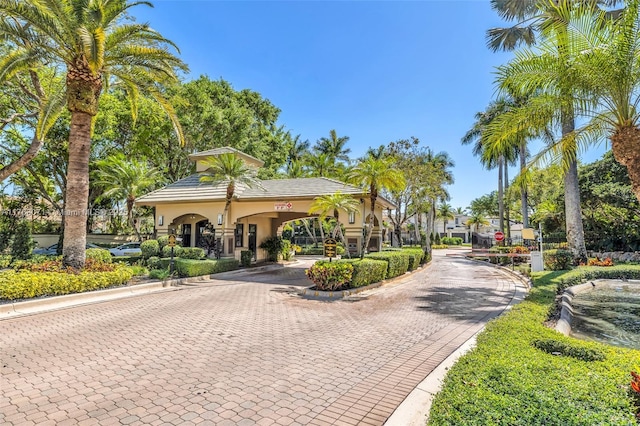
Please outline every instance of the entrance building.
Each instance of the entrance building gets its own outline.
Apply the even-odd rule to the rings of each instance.
[[[363,242],[365,221],[372,212],[368,193],[361,188],[328,178],[309,178],[260,180],[262,188],[250,188],[237,186],[226,218],[224,214],[227,183],[213,184],[199,181],[200,174],[195,174],[139,198],[135,204],[155,207],[155,230],[157,235],[175,234],[182,239],[182,246],[202,246],[205,239],[216,238],[222,256],[240,258],[241,251],[251,250],[256,260],[266,260],[266,253],[257,247],[268,237],[282,234],[283,226],[286,222],[316,216],[309,213],[310,207],[316,197],[339,192],[350,195],[359,200],[360,208],[355,215],[340,211],[339,218],[345,229],[345,239],[352,255],[359,255]],[[190,155],[190,159],[196,162],[196,172],[205,171],[204,159],[226,153],[232,153],[243,160],[248,166],[256,171],[263,165],[263,161],[230,147],[222,147]],[[392,202],[378,196],[374,216],[374,228],[368,251],[380,251],[382,242],[382,211],[396,208]]]

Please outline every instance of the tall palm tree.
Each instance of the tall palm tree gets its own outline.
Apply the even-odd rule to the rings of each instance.
[[[139,241],[141,239],[139,232],[134,222],[133,212],[134,204],[137,198],[147,190],[161,183],[163,179],[159,172],[144,161],[126,159],[123,154],[118,154],[97,162],[97,167],[95,184],[105,189],[100,198],[114,198],[118,200],[125,200],[127,211],[127,217],[130,228],[133,228]]]
[[[348,148],[345,148],[346,143],[350,140],[348,136],[338,137],[335,129],[331,129],[330,132],[329,138],[323,137],[319,139],[314,147],[314,151],[315,151],[321,154],[325,154],[335,162],[349,162],[349,158],[348,154],[352,151]]]
[[[451,205],[447,203],[443,202],[437,207],[437,217],[443,220],[444,228],[444,233],[447,237],[447,225],[449,220],[455,218],[455,212]]]
[[[310,143],[308,140],[300,141],[300,135],[296,135],[291,141],[288,149],[287,164],[289,165],[295,162],[301,162],[309,152]]]
[[[322,153],[317,155],[313,154],[308,154],[305,158],[305,162],[309,169],[311,176],[318,177],[331,177],[334,173],[336,169],[334,160],[327,154]]]
[[[369,244],[373,232],[374,224],[376,202],[382,189],[392,191],[401,190],[405,185],[405,179],[403,173],[393,167],[393,159],[389,157],[377,158],[369,156],[359,160],[350,173],[349,180],[369,191],[371,209],[371,213],[368,218],[368,222],[366,235],[363,241],[361,256],[364,256],[364,253]]]
[[[224,153],[219,155],[210,157],[202,161],[206,169],[200,173],[200,182],[210,184],[214,186],[222,185],[226,185],[225,205],[223,215],[223,222],[221,235],[221,239],[223,246],[229,208],[236,191],[238,187],[258,188],[263,189],[261,182],[256,176],[256,171],[248,166],[244,161],[232,153]]]
[[[473,213],[466,222],[466,225],[471,227],[475,226],[475,232],[479,232],[477,231],[483,226],[487,226],[489,225],[489,221],[484,218],[485,217],[478,213]],[[472,228],[472,232],[474,232],[473,230]]]
[[[334,232],[347,247],[347,243],[345,240],[342,230],[342,225],[339,219],[339,212],[342,211],[346,212],[347,214],[358,211],[360,205],[359,201],[348,194],[346,194],[339,192],[333,194],[320,196],[315,198],[310,207],[309,214],[319,214],[321,225],[326,218],[330,216],[334,218],[336,222],[336,226]],[[347,250],[347,255],[350,256],[348,248]]]
[[[171,107],[161,95],[159,85],[176,81],[175,68],[186,70],[186,66],[168,49],[176,46],[145,24],[132,23],[128,19],[129,9],[141,3],[124,0],[94,0],[90,1],[58,0],[37,1],[3,0],[0,4],[0,38],[12,40],[17,47],[11,55],[0,62],[0,75],[33,69],[47,65],[66,67],[67,107],[71,114],[69,141],[69,156],[65,205],[63,263],[74,268],[83,268],[85,256],[87,209],[89,186],[89,160],[93,117],[97,114],[100,95],[107,84],[119,82],[132,98],[133,113],[135,117],[136,98],[140,92],[148,93],[164,107],[182,140],[178,121]]]

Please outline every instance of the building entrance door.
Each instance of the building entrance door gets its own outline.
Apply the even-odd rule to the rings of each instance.
[[[249,224],[248,231],[248,248],[252,251],[254,259],[257,259],[257,225],[253,224]]]

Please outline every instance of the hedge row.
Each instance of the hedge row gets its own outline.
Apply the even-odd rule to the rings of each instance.
[[[368,258],[386,261],[388,263],[387,272],[387,278],[392,278],[403,274],[409,270],[409,262],[410,264],[409,256],[405,251],[384,251],[382,252],[372,253],[365,255]]]
[[[639,368],[640,351],[625,349],[583,341],[562,335],[543,325],[555,305],[556,294],[560,288],[592,278],[634,278],[640,276],[640,267],[616,266],[607,268],[580,268],[570,271],[535,273],[534,285],[526,299],[501,317],[489,323],[484,331],[478,336],[476,348],[464,356],[449,370],[441,390],[435,398],[427,425],[547,425],[552,424],[572,426],[601,425],[635,425],[634,409],[629,392],[630,371]]]
[[[127,283],[133,277],[133,273],[128,267],[117,267],[113,272],[82,272],[78,274],[55,272],[32,272],[25,270],[16,271],[10,270],[0,272],[0,299],[7,300],[25,299],[42,296],[60,295],[95,290]]]
[[[341,260],[340,262],[350,263],[353,267],[353,271],[349,287],[354,288],[365,286],[382,281],[386,278],[387,268],[387,261],[379,260],[368,258],[363,258],[365,259]]]
[[[192,277],[213,274],[237,269],[239,265],[238,261],[234,259],[205,260],[183,259],[175,259],[175,266],[177,274],[181,277]]]

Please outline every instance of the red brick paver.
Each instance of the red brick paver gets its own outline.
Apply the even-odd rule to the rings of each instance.
[[[288,291],[290,286],[305,285],[301,267],[288,267],[282,271],[237,277],[232,280],[215,280],[173,292],[155,294],[0,321],[0,424],[18,425],[29,424],[120,424],[143,425],[170,424],[235,425],[331,425],[382,424],[415,386],[446,357],[506,307],[514,294],[514,281],[501,271],[461,259],[436,256],[432,266],[400,281],[347,301],[306,300]]]

